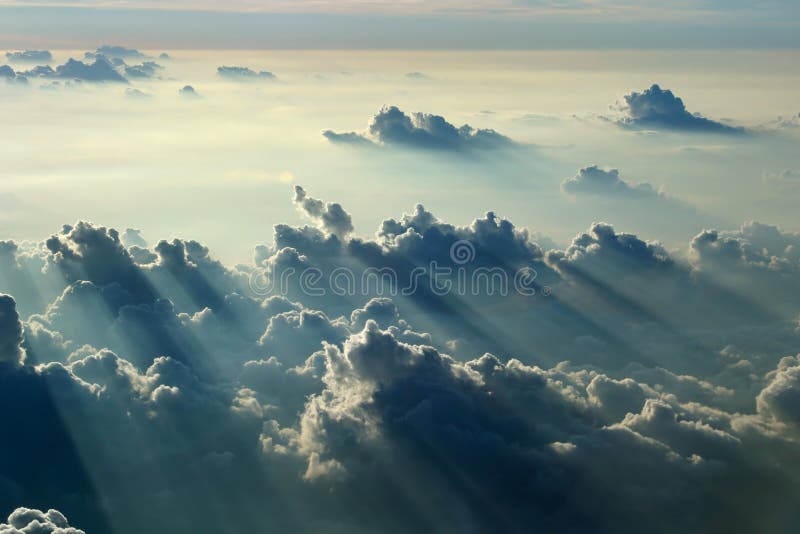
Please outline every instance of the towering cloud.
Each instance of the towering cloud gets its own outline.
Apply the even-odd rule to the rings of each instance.
[[[306,191],[301,186],[295,186],[294,193],[294,202],[304,213],[315,221],[321,229],[342,239],[354,230],[351,217],[338,203],[325,203],[307,195]]]
[[[655,84],[642,92],[633,92],[624,96],[624,101],[620,106],[623,116],[618,122],[621,126],[638,129],[669,130],[680,130],[704,133],[712,133],[733,134],[746,132],[741,128],[732,127],[689,112],[681,98],[677,97],[669,90],[663,90],[659,85]]]

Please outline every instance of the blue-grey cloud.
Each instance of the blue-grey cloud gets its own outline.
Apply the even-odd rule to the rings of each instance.
[[[186,98],[193,99],[202,98],[202,96],[198,93],[194,87],[190,85],[186,85],[179,90],[179,94]]]
[[[152,78],[158,71],[163,69],[164,67],[153,61],[146,61],[140,64],[127,66],[124,67],[125,75],[132,78]]]
[[[706,133],[739,134],[746,132],[743,128],[729,126],[688,111],[682,99],[676,96],[669,90],[665,90],[656,84],[641,92],[633,92],[625,96],[619,107],[624,116],[617,123],[626,128],[661,130],[679,130]]]
[[[92,82],[107,82],[128,83],[126,78],[120,74],[108,60],[104,57],[99,57],[92,63],[87,63],[71,58],[65,63],[58,66],[54,69],[49,66],[39,66],[19,74],[29,77],[44,78],[58,78],[62,79]]]
[[[605,223],[595,223],[563,249],[543,250],[532,233],[491,212],[462,227],[442,220],[421,206],[401,216],[384,220],[373,237],[358,237],[343,206],[314,198],[298,187],[293,198],[314,226],[277,225],[251,266],[226,267],[200,242],[180,239],[160,240],[151,248],[134,229],[125,232],[85,222],[67,226],[42,243],[0,242],[0,290],[14,296],[0,296],[0,425],[9,434],[0,452],[0,505],[14,516],[0,530],[70,532],[70,522],[90,532],[138,533],[364,531],[526,531],[534,524],[553,531],[637,532],[661,529],[695,531],[699,524],[752,532],[792,527],[798,515],[800,374],[797,287],[800,278],[799,235],[757,222],[732,231],[708,230],[691,241],[688,257]],[[364,273],[389,269],[401,276],[433,264],[453,272],[453,294],[429,290],[337,293],[325,275],[345,268],[361,281]],[[519,269],[535,270],[533,295],[457,291],[460,276],[469,281],[475,273],[513,274]],[[254,274],[263,268],[266,275],[290,280],[287,291],[260,287]],[[297,280],[303,268],[322,275],[310,291]]]
[[[86,58],[89,59],[100,56],[113,59],[141,59],[149,57],[138,50],[114,45],[104,45],[99,47],[93,52],[86,52]]]
[[[14,62],[48,62],[52,60],[52,54],[46,50],[25,50],[23,51],[10,51],[5,54],[8,60]]]
[[[277,80],[277,76],[271,72],[267,71],[255,71],[247,67],[235,66],[219,66],[217,70],[218,75],[224,78],[239,81],[246,81],[267,80],[272,81]]]
[[[368,134],[348,133],[338,133],[328,130],[324,132],[324,136],[331,141],[337,143],[363,146],[369,143],[392,147],[433,150],[458,151],[486,151],[518,147],[519,145],[509,138],[491,129],[475,129],[467,124],[457,127],[450,123],[442,116],[423,113],[413,113],[409,115],[394,106],[384,108],[374,116],[368,128]]]
[[[645,182],[632,184],[620,178],[618,169],[603,169],[595,165],[581,169],[575,176],[564,180],[561,185],[562,191],[571,195],[588,195],[611,196],[634,198],[655,198],[663,195],[650,184]]]

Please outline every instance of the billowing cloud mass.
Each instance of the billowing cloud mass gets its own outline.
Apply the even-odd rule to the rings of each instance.
[[[362,146],[374,144],[390,147],[471,152],[513,148],[519,145],[509,138],[491,129],[475,129],[467,124],[457,128],[443,117],[424,113],[413,113],[409,115],[394,106],[384,108],[373,117],[366,134],[360,134],[355,132],[339,133],[329,130],[322,133],[332,143]]]
[[[52,54],[46,50],[25,50],[23,51],[10,51],[5,53],[7,60],[14,62],[48,62],[52,60]]]
[[[94,57],[104,57],[112,59],[143,59],[149,57],[136,49],[130,49],[122,46],[108,45],[104,45],[97,48],[95,52],[87,52],[86,56],[88,60]]]
[[[218,75],[224,78],[240,81],[271,80],[276,80],[277,76],[271,72],[267,71],[255,71],[247,67],[235,66],[219,66],[217,70]]]
[[[99,57],[92,63],[87,63],[71,58],[62,65],[58,66],[54,69],[48,66],[38,66],[26,72],[20,74],[30,77],[53,78],[93,82],[112,82],[127,83],[126,78],[119,73],[109,61],[104,57]]]
[[[663,90],[659,85],[655,84],[641,92],[632,92],[624,97],[624,101],[619,106],[623,116],[617,123],[624,127],[637,129],[658,130],[679,130],[704,133],[739,134],[744,133],[744,129],[723,124],[704,117],[696,113],[690,113],[686,108],[682,99],[676,96],[669,90]]]
[[[180,239],[145,242],[137,230],[118,230],[85,222],[65,226],[41,243],[0,242],[0,293],[0,332],[0,425],[7,433],[0,459],[0,509],[11,516],[0,532],[81,532],[141,533],[250,532],[517,532],[536,527],[553,532],[707,531],[790,532],[800,518],[800,341],[798,293],[800,286],[800,236],[755,221],[735,230],[709,230],[698,235],[680,253],[598,221],[563,249],[543,249],[527,230],[490,212],[461,227],[442,220],[420,205],[404,215],[384,220],[372,238],[358,237],[345,207],[311,197],[304,188],[294,187],[294,204],[315,223],[310,226],[277,225],[250,265],[226,266],[203,243]]]
[[[34,509],[22,508],[18,508],[11,513],[8,518],[6,523],[0,524],[0,534],[85,534],[84,531],[70,526],[66,517],[57,510],[51,509],[46,512]]]
[[[308,216],[317,222],[320,229],[341,238],[352,232],[353,228],[351,216],[337,203],[326,203],[308,196],[305,190],[299,186],[295,186],[294,203]]]
[[[24,73],[19,73],[15,72],[13,68],[8,65],[0,65],[0,80],[4,80],[8,83],[18,83],[23,84],[27,83],[27,79]]]
[[[635,198],[652,198],[662,195],[650,184],[645,182],[632,184],[619,177],[619,169],[604,169],[595,165],[581,169],[575,176],[564,180],[561,185],[562,191],[571,195],[588,195],[615,196]]]
[[[124,70],[126,76],[133,78],[152,78],[158,71],[163,69],[163,66],[153,61],[145,61],[138,65],[125,66]]]

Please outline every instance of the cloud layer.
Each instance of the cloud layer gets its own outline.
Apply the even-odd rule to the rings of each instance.
[[[693,239],[685,257],[605,223],[595,223],[564,249],[544,250],[521,228],[491,212],[462,227],[445,222],[421,206],[400,217],[384,220],[373,239],[355,237],[352,219],[342,205],[318,200],[298,185],[293,200],[314,226],[276,225],[272,245],[258,247],[253,264],[227,268],[200,242],[176,239],[149,246],[134,229],[123,232],[84,222],[66,226],[41,243],[0,242],[0,292],[0,329],[0,425],[11,433],[0,456],[0,503],[11,515],[2,532],[71,532],[64,514],[88,532],[366,531],[405,532],[410,530],[517,531],[536,523],[554,531],[633,532],[663,527],[698,532],[708,525],[752,531],[785,531],[797,521],[800,448],[800,336],[796,296],[800,281],[800,237],[773,226],[749,222],[736,231],[707,230]],[[590,168],[583,173],[603,172],[603,188],[619,179],[613,172]],[[415,278],[413,292],[396,286]],[[64,512],[21,509],[31,504]]]

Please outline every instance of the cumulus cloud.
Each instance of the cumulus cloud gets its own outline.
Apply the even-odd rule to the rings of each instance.
[[[52,54],[46,50],[25,50],[23,51],[10,51],[5,53],[7,60],[14,62],[48,62],[52,60]]]
[[[632,184],[620,178],[618,169],[604,169],[595,165],[581,169],[575,176],[564,180],[561,185],[562,191],[567,194],[579,196],[584,195],[615,196],[633,198],[652,198],[662,196],[651,184],[645,182]]]
[[[13,68],[7,65],[0,65],[0,79],[4,80],[8,83],[16,83],[23,84],[27,83],[27,78],[25,74],[21,72],[19,73],[15,72]]]
[[[194,87],[190,85],[186,85],[179,90],[179,95],[185,98],[190,99],[196,99],[203,97],[198,93]]]
[[[408,115],[395,106],[385,107],[374,116],[368,128],[368,133],[364,134],[354,133],[338,133],[328,130],[322,134],[333,143],[357,145],[377,144],[389,147],[454,151],[483,151],[512,148],[518,146],[513,140],[491,129],[475,129],[467,124],[457,128],[443,117],[424,113],[413,113]]]
[[[595,223],[562,250],[537,245],[534,234],[491,212],[459,227],[421,207],[382,222],[372,238],[357,237],[344,207],[313,198],[298,186],[293,200],[316,226],[276,225],[272,244],[259,247],[254,265],[227,268],[200,242],[179,239],[144,242],[137,230],[121,231],[85,222],[66,226],[42,243],[0,242],[0,289],[15,296],[0,296],[0,425],[9,434],[0,457],[0,501],[7,510],[18,509],[0,531],[71,532],[63,514],[22,509],[26,505],[58,509],[88,532],[252,532],[266,528],[281,531],[517,531],[535,524],[552,531],[637,532],[668,527],[692,532],[711,524],[730,530],[790,530],[798,518],[800,331],[797,327],[798,235],[767,224],[748,223],[736,231],[710,230],[693,240],[688,257],[606,223]],[[452,270],[452,293],[444,294],[423,277],[415,291],[380,291],[373,276],[369,291],[336,293],[328,274],[344,267],[361,283],[364,273],[395,272],[399,278],[432,263]],[[514,275],[523,268],[534,294],[487,294],[486,277],[480,291],[458,291],[458,283],[481,273]],[[262,291],[252,274],[262,269],[270,276],[311,269],[323,275],[311,291],[301,285]],[[737,277],[729,288],[722,272]]]
[[[163,66],[153,61],[146,61],[137,65],[124,66],[125,75],[131,78],[150,78],[156,75],[156,73],[164,68]]]
[[[657,130],[679,130],[703,133],[714,133],[729,134],[744,133],[745,129],[729,126],[688,111],[682,99],[674,95],[672,91],[662,89],[659,85],[655,84],[641,92],[632,92],[624,96],[623,102],[618,105],[623,116],[617,123],[625,128]]]
[[[326,203],[307,195],[306,191],[300,186],[295,186],[294,191],[294,202],[304,213],[315,221],[322,230],[341,238],[346,236],[353,231],[352,218],[338,203]]]
[[[16,303],[12,297],[8,295],[0,295],[0,364],[4,364],[18,365],[22,363],[24,355],[21,349],[22,335],[22,326],[16,308]]]
[[[0,525],[0,533],[5,534],[85,534],[84,531],[70,526],[66,517],[59,511],[51,509],[46,512],[34,509],[24,508],[18,508],[9,515],[6,523]]]
[[[267,71],[255,71],[247,67],[235,66],[219,66],[217,70],[218,75],[224,78],[240,81],[271,80],[269,81],[277,80],[277,76],[271,72]]]
[[[141,59],[149,57],[138,50],[114,45],[104,45],[97,48],[94,53],[88,52],[86,54],[87,59],[100,56],[108,58],[123,59]]]
[[[71,58],[62,65],[58,66],[54,69],[48,66],[38,66],[22,74],[29,77],[52,78],[60,78],[70,80],[75,80],[93,82],[110,82],[127,83],[127,81],[114,67],[105,57],[98,57],[91,63],[87,63]]]

